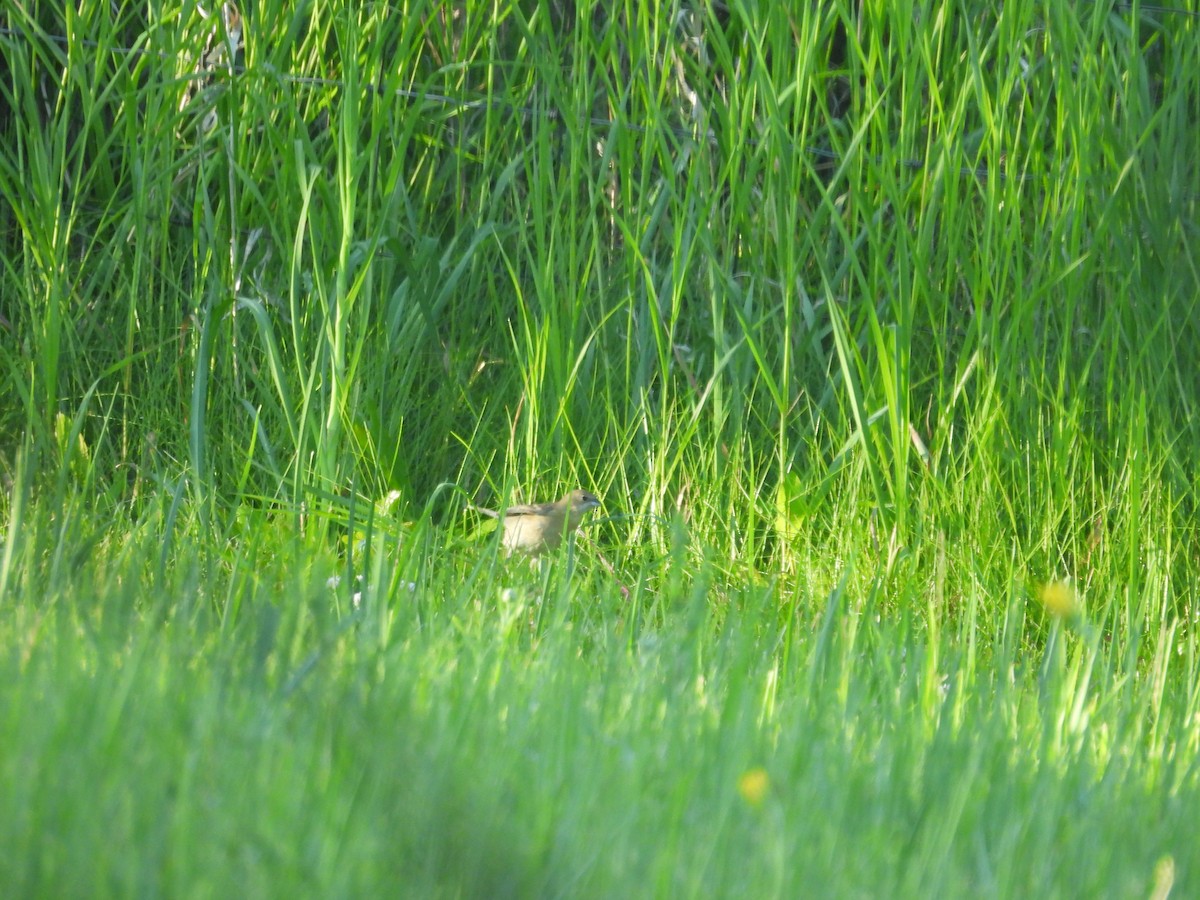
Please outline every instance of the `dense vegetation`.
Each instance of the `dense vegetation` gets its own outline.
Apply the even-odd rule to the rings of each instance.
[[[6,4],[0,11],[0,667],[0,894],[227,896],[1162,896],[1200,891],[1200,601],[1200,415],[1200,16],[1132,3],[617,3],[280,3],[163,7],[86,2]],[[604,499],[574,547],[537,566],[502,557],[470,508],[556,497],[580,486]]]

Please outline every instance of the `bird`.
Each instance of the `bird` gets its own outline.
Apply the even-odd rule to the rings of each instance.
[[[499,519],[503,529],[502,544],[508,556],[519,551],[533,558],[556,550],[561,544],[564,536],[570,537],[579,526],[587,513],[601,505],[596,495],[581,489],[575,489],[556,502],[511,506],[502,513],[477,507],[478,512]]]

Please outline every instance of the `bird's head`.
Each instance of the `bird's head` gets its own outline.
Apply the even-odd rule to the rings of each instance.
[[[597,496],[587,491],[580,489],[576,489],[567,494],[561,502],[573,514],[581,515],[592,509],[601,505]]]

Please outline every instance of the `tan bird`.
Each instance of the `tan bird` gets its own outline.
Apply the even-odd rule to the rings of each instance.
[[[492,510],[479,509],[480,512],[500,519],[503,530],[502,542],[508,556],[517,550],[533,557],[558,549],[564,537],[573,534],[589,511],[600,506],[600,502],[594,494],[577,488],[557,502],[522,505],[507,508],[502,515]]]

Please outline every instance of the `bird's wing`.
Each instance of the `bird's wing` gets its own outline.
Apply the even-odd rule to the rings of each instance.
[[[551,503],[540,503],[538,504],[518,505],[507,508],[504,513],[505,517],[515,516],[536,515],[548,515],[554,510],[555,504]]]
[[[493,518],[500,518],[500,514],[494,510],[489,509],[472,505],[470,508],[483,515]]]

